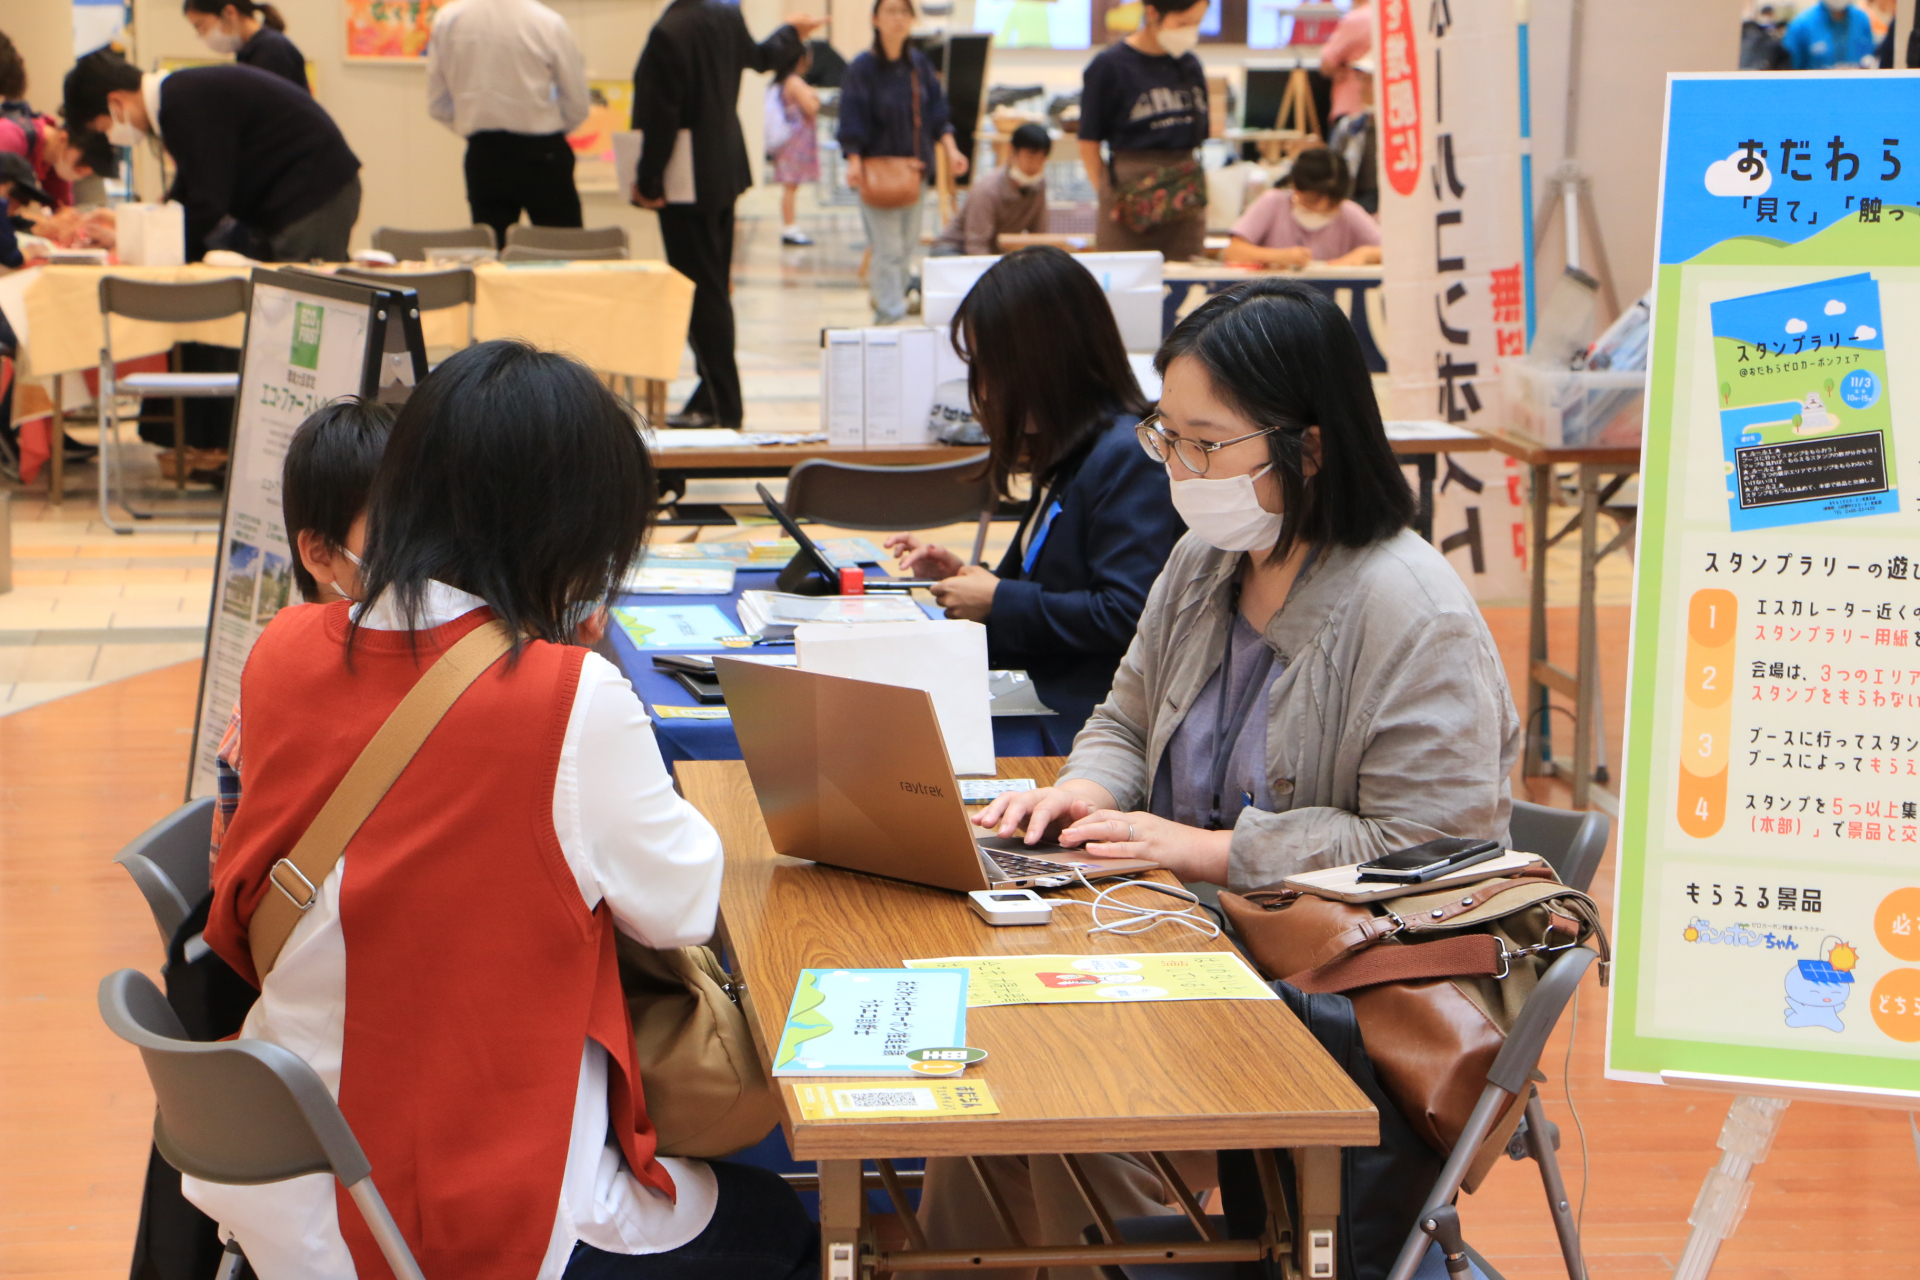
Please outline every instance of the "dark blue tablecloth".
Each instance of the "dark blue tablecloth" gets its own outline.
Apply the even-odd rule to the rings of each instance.
[[[669,767],[681,760],[739,759],[741,752],[730,720],[673,719],[655,715],[655,733],[662,755]],[[696,706],[699,700],[669,676],[653,667],[651,654],[637,649],[617,622],[609,626],[607,636],[615,660],[651,713],[656,706]],[[1055,743],[1047,727],[1057,717],[997,716],[993,720],[996,756],[1064,755],[1071,743]],[[743,590],[773,590],[778,570],[738,570],[733,594],[726,596],[622,596],[618,605],[714,605],[737,624],[737,598]],[[791,653],[790,646],[760,646],[748,652],[763,654]],[[688,651],[720,654],[741,652],[718,647]]]

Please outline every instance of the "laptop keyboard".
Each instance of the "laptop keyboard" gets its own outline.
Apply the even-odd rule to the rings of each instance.
[[[1075,868],[1063,864],[1033,857],[994,850],[983,850],[999,868],[1015,879],[1036,876],[1075,876]]]

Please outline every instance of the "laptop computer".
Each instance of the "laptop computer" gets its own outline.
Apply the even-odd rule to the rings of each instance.
[[[959,892],[1046,884],[1084,874],[1089,880],[1129,875],[1157,868],[1151,861],[1094,859],[1060,846],[986,836],[968,818],[929,694],[923,690],[861,681],[717,656],[714,662],[753,786],[776,851],[787,856]]]

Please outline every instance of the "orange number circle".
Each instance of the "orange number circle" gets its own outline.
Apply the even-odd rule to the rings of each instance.
[[[1895,1040],[1908,1043],[1920,1042],[1920,969],[1903,968],[1890,971],[1875,984],[1871,999],[1871,1011],[1875,1022],[1882,1031]]]
[[[1897,890],[1887,896],[1877,908],[1874,923],[1876,936],[1881,946],[1894,958],[1909,961],[1920,961],[1920,888],[1909,887]]]

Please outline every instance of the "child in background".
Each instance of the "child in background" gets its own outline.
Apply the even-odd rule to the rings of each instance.
[[[1351,176],[1344,156],[1323,146],[1301,152],[1295,159],[1290,177],[1291,189],[1278,189],[1262,194],[1234,225],[1224,261],[1233,264],[1298,268],[1317,262],[1340,266],[1369,265],[1381,263],[1381,233],[1377,221],[1350,198]]]
[[[311,605],[359,597],[359,561],[365,549],[365,505],[394,420],[391,409],[376,402],[349,397],[329,405],[309,417],[293,434],[283,466],[282,489],[283,522],[295,551],[293,573],[303,601]],[[241,711],[237,701],[217,752],[218,796],[212,825],[210,865],[217,860],[224,834],[241,798]]]
[[[782,184],[782,244],[790,246],[810,246],[814,242],[796,223],[796,198],[799,185],[819,180],[819,164],[816,123],[819,110],[818,94],[803,78],[811,66],[811,51],[803,51],[798,59],[777,70],[768,86],[765,104],[767,153],[773,165],[773,180]]]

